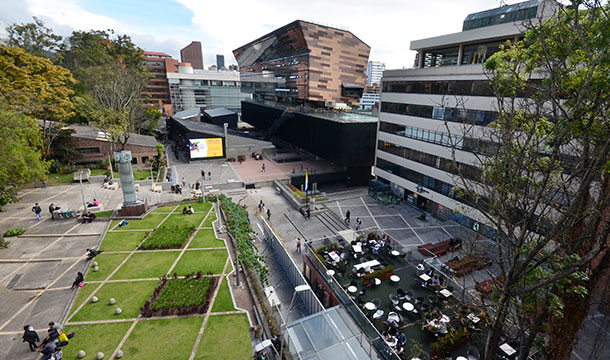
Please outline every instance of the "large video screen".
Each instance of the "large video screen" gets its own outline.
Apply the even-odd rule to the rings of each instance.
[[[223,157],[223,149],[222,138],[200,138],[198,139],[189,139],[190,157],[192,159],[200,158],[219,157]]]

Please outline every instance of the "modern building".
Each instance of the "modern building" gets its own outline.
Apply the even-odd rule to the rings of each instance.
[[[239,66],[235,64],[232,64],[228,66],[228,70],[235,71],[239,71]]]
[[[174,113],[179,111],[196,108],[203,110],[208,109],[222,107],[235,111],[240,111],[241,107],[241,101],[249,99],[250,95],[241,91],[240,73],[232,71],[220,71],[200,70],[194,69],[189,63],[181,63],[178,72],[172,73],[167,72],[171,102]]]
[[[450,218],[472,229],[494,237],[493,230],[486,226],[480,213],[465,204],[466,200],[460,197],[456,175],[459,171],[466,178],[475,182],[480,180],[481,173],[476,156],[485,147],[493,145],[476,138],[477,130],[490,124],[497,116],[496,100],[483,69],[483,63],[506,42],[519,40],[525,31],[523,21],[550,17],[556,3],[548,0],[533,0],[471,14],[466,17],[462,32],[413,41],[410,45],[411,50],[417,51],[416,69],[388,70],[383,73],[375,166],[376,185],[441,218]],[[474,130],[468,131],[468,136],[464,136],[464,123],[474,126]],[[456,147],[455,156],[457,169],[452,160],[452,144]]]
[[[377,61],[369,61],[367,67],[366,73],[367,79],[367,86],[371,86],[374,84],[379,84],[381,80],[383,73],[385,69],[385,64]]]
[[[201,42],[197,41],[192,41],[189,45],[180,50],[181,62],[186,63],[190,63],[193,69],[204,70],[203,57]]]
[[[349,31],[297,20],[236,49],[233,52],[238,62],[242,76],[243,90],[253,92],[255,99],[276,101],[303,105],[314,104],[323,107],[328,104],[337,104],[358,105],[366,80],[365,73],[370,47]]]
[[[361,109],[370,110],[374,107],[379,104],[381,95],[378,93],[363,93],[362,97],[360,101],[360,107]]]
[[[174,59],[169,55],[162,52],[144,51],[144,65],[151,75],[151,77],[148,81],[147,86],[142,93],[142,100],[147,104],[157,107],[162,111],[171,114],[171,103],[169,91],[168,81],[166,76],[167,72],[178,72],[178,61]]]
[[[218,54],[216,56],[216,61],[217,69],[220,70],[226,70],[225,66],[225,62],[224,55]]]

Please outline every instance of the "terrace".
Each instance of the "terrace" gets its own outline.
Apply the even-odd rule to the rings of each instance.
[[[476,272],[479,278],[484,278],[489,261],[472,261],[465,250],[447,246],[442,242],[434,243],[435,247],[420,246],[418,250],[406,247],[397,242],[383,246],[381,232],[357,233],[347,229],[341,235],[305,249],[305,273],[319,297],[327,300],[326,305],[342,304],[367,336],[382,357],[388,359],[434,358],[478,359],[483,350],[487,327],[485,312],[478,307],[465,289],[474,287],[475,282],[469,278],[469,283],[458,284],[455,280],[459,275],[466,282],[464,275]],[[489,255],[480,254],[482,259]],[[457,256],[460,260],[452,261]]]

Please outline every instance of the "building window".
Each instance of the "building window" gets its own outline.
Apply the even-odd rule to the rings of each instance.
[[[476,125],[486,126],[497,119],[498,113],[493,111],[476,110],[460,108],[445,108],[422,105],[407,104],[401,103],[381,102],[381,109],[382,112],[413,116],[432,119],[441,119],[446,121],[468,123]],[[444,108],[444,114],[441,113]]]
[[[468,45],[464,46],[461,64],[481,64],[485,62],[489,57],[495,53],[500,50],[500,46],[506,43],[506,39],[501,41],[498,41],[479,44]]]
[[[84,148],[77,148],[76,150],[80,153],[85,155],[88,154],[99,154],[100,152],[100,151],[99,147],[88,147]]]
[[[424,61],[423,66],[424,68],[457,65],[459,48],[457,46],[448,48],[431,50],[424,52]]]

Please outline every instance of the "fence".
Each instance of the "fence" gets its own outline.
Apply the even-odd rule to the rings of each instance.
[[[263,231],[266,241],[270,242],[274,254],[285,273],[292,286],[306,285],[308,284],[302,274],[300,269],[294,262],[283,243],[275,233],[265,219],[261,217],[260,219],[263,223]],[[323,306],[312,290],[297,293],[304,306],[304,313],[310,315],[324,310]]]

